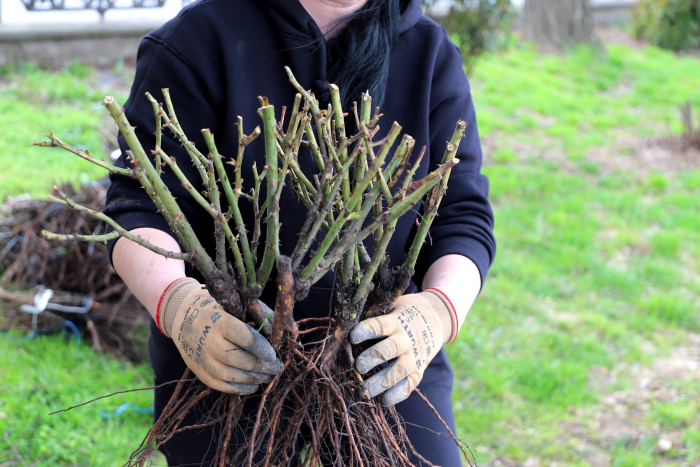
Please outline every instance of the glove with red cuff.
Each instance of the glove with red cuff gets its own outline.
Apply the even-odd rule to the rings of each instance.
[[[458,329],[457,315],[448,297],[438,288],[430,288],[421,293],[405,295],[396,300],[388,314],[361,321],[350,333],[350,342],[355,344],[374,339],[383,339],[358,356],[356,360],[356,368],[360,374],[364,374],[382,363],[391,362],[388,366],[371,377],[365,382],[369,397],[384,393],[380,402],[385,405],[393,405],[406,399],[422,379],[425,369],[444,344],[454,342]]]
[[[225,312],[211,296],[203,285],[193,278],[183,278],[175,281],[166,287],[160,295],[156,309],[156,323],[165,336],[173,339],[187,366],[208,386],[223,392],[242,395],[255,393],[260,384],[269,383],[273,376],[279,374],[284,370],[284,366],[267,340],[259,333],[248,325]],[[261,302],[261,307],[271,315],[272,311]]]

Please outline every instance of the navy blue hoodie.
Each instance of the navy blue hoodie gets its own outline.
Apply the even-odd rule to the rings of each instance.
[[[247,135],[260,123],[258,96],[267,96],[275,107],[279,119],[282,106],[291,107],[296,93],[282,67],[289,66],[306,89],[325,83],[329,53],[323,41],[314,41],[321,32],[298,0],[201,0],[184,9],[177,17],[146,36],[139,47],[136,75],[125,109],[127,116],[147,151],[153,149],[155,128],[152,107],[144,95],[147,91],[162,102],[161,88],[168,87],[182,128],[199,148],[207,148],[199,130],[207,127],[214,133],[220,154],[229,158],[237,155],[237,116],[242,116]],[[419,259],[414,280],[407,293],[415,292],[427,268],[439,257],[450,254],[465,255],[477,265],[483,280],[494,257],[493,216],[488,200],[488,179],[480,173],[482,156],[471,93],[463,68],[460,53],[441,27],[422,15],[420,0],[409,0],[402,14],[399,39],[393,51],[378,138],[382,138],[395,120],[415,139],[414,161],[423,145],[428,149],[416,177],[421,178],[437,166],[459,118],[469,122],[457,155],[461,162],[452,170],[448,189]],[[138,182],[114,174],[104,211],[128,230],[143,227],[153,227],[174,235]],[[213,220],[185,191],[172,173],[166,168],[164,178],[203,244],[214,255]],[[291,254],[306,215],[306,209],[286,185],[280,202],[280,253]],[[295,306],[297,316],[326,315],[334,276],[330,273],[312,288],[308,298]],[[401,263],[415,231],[416,212],[410,212],[401,219],[387,251],[393,265]],[[162,144],[164,151],[176,159],[189,179],[202,191],[200,178],[180,143],[164,130]],[[242,175],[245,190],[251,189],[253,162],[260,170],[265,164],[263,137],[259,138],[246,149]],[[304,173],[318,173],[310,153],[302,152],[299,158]],[[241,209],[251,232],[253,215],[250,203],[241,200]],[[274,286],[269,283],[262,300],[274,304]],[[188,265],[187,273],[201,280],[201,276]],[[129,149],[120,135],[121,150]],[[368,250],[373,250],[371,237],[366,240]],[[128,163],[123,157],[116,164],[122,167]]]

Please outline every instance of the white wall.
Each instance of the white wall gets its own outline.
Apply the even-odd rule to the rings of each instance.
[[[70,23],[98,23],[101,16],[95,10],[71,11],[27,11],[21,0],[0,0],[0,21],[6,25],[19,25]],[[143,21],[153,22],[160,21],[164,22],[173,17],[181,10],[181,0],[167,0],[161,8],[150,8],[123,10],[108,10],[105,15],[105,22],[138,22]],[[83,5],[82,0],[65,0],[67,6]],[[117,0],[117,5],[131,4],[131,0]]]

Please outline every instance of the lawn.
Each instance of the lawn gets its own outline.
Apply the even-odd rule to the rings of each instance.
[[[61,138],[82,149],[90,149],[91,154],[104,158],[106,153],[105,133],[115,133],[114,125],[105,118],[107,113],[100,103],[106,92],[115,93],[121,101],[125,101],[125,83],[133,74],[120,68],[98,71],[75,62],[59,71],[48,71],[37,69],[30,64],[14,68],[0,67],[0,127],[4,129],[0,134],[0,200],[6,196],[27,193],[43,195],[48,193],[53,183],[94,179],[104,175],[103,171],[87,161],[68,157],[68,153],[27,148],[32,142],[47,140],[42,135],[51,130]]]
[[[472,82],[487,159],[484,171],[490,178],[499,250],[483,295],[471,311],[466,329],[449,351],[456,374],[455,408],[461,437],[469,441],[482,465],[586,465],[597,466],[696,465],[700,460],[699,386],[700,344],[700,170],[683,167],[683,155],[670,153],[670,159],[646,160],[641,153],[655,138],[680,132],[678,107],[686,100],[700,105],[700,61],[649,48],[640,50],[609,44],[605,55],[583,47],[563,57],[541,56],[527,46],[485,58],[478,64]],[[672,442],[670,451],[659,448],[660,438]]]
[[[491,199],[495,208],[498,255],[483,292],[457,342],[448,348],[456,377],[453,399],[460,436],[470,444],[480,466],[694,466],[700,463],[700,247],[700,172],[664,138],[680,131],[678,106],[689,100],[700,107],[700,61],[651,48],[634,48],[608,44],[605,54],[582,47],[563,56],[541,55],[525,44],[480,60],[471,80],[486,155],[484,171],[491,179]],[[110,411],[127,401],[149,406],[148,393],[131,393],[51,417],[47,412],[114,391],[149,385],[149,370],[108,359],[104,362],[88,347],[54,337],[23,342],[0,338],[0,430],[13,446],[0,439],[0,465],[20,451],[30,465],[115,465],[138,445],[150,422],[150,416],[130,412],[111,420],[100,420],[97,410]],[[0,119],[14,132],[0,132],[0,175],[20,170],[15,158],[30,158],[34,178],[0,177],[0,195],[45,191],[57,178],[77,180],[99,174],[65,154],[25,147],[47,128],[104,155],[101,131],[103,110],[95,103],[115,80],[105,84],[105,72],[76,65],[52,74],[32,69],[9,71],[0,79]],[[107,75],[123,76],[122,70]]]
[[[79,345],[58,335],[27,340],[18,340],[0,336],[0,431],[3,435],[0,445],[0,466],[37,465],[43,466],[72,465],[108,466],[121,465],[143,438],[153,416],[128,410],[118,417],[103,419],[98,412],[111,414],[124,403],[132,403],[141,408],[152,407],[152,391],[143,391],[114,396],[74,410],[54,415],[47,415],[53,411],[60,410],[115,391],[147,387],[152,385],[150,365],[134,367],[127,363],[111,358],[102,359],[85,343]],[[26,464],[19,464],[19,454],[25,459]],[[5,462],[14,459],[17,463]]]

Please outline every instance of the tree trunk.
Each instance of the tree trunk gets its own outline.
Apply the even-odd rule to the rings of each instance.
[[[525,38],[539,44],[553,46],[559,49],[575,43],[597,43],[589,0],[525,0],[524,22]]]

